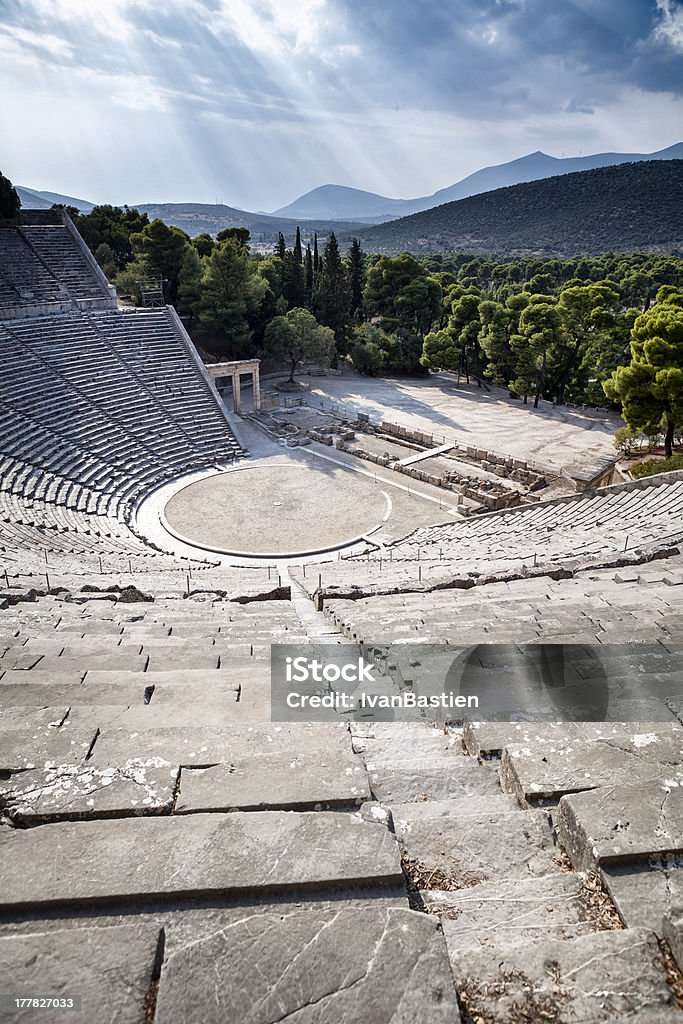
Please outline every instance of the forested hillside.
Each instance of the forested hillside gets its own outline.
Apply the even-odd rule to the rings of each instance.
[[[362,229],[359,234],[366,250],[387,253],[406,251],[418,253],[457,251],[505,255],[531,255],[566,258],[577,255],[595,255],[605,252],[683,252],[683,160],[632,163],[569,174],[487,192],[375,227]]]

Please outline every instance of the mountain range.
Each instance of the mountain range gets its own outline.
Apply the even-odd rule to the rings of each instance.
[[[584,157],[557,158],[538,151],[506,163],[483,168],[459,181],[428,196],[412,199],[392,199],[373,193],[338,185],[323,185],[305,194],[286,206],[274,211],[273,216],[305,220],[310,218],[376,223],[402,217],[474,195],[513,185],[600,167],[644,161],[683,159],[683,142],[650,154],[634,153],[602,153]]]
[[[513,185],[595,168],[643,161],[683,159],[683,141],[651,154],[633,153],[603,153],[582,157],[557,158],[538,151],[506,163],[483,168],[459,181],[428,196],[412,199],[392,199],[375,193],[333,184],[323,185],[303,195],[290,204],[270,213],[252,213],[224,205],[185,203],[132,204],[152,217],[157,216],[192,233],[203,231],[215,232],[227,226],[247,226],[254,236],[266,235],[270,238],[280,230],[287,234],[293,233],[292,221],[322,222],[323,235],[333,229],[329,222],[343,222],[376,224],[406,216],[474,195]],[[16,186],[24,208],[48,208],[55,202],[74,206],[86,214],[93,208],[93,202],[47,191],[40,191],[23,186]],[[307,235],[315,230],[316,225],[307,225]]]

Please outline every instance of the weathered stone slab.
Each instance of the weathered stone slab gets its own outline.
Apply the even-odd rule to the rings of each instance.
[[[204,811],[299,809],[319,809],[363,803],[370,795],[365,767],[360,757],[351,753],[344,755],[333,749],[329,755],[280,752],[259,754],[207,769],[183,769],[176,814]]]
[[[96,729],[72,727],[68,723],[60,727],[51,726],[28,729],[15,729],[3,731],[0,746],[0,771],[11,771],[64,764],[78,764],[85,758],[95,739]]]
[[[165,963],[158,994],[157,1019],[194,1024],[262,1024],[288,1019],[307,1024],[361,1020],[378,1024],[407,1024],[414,1021],[454,1024],[460,1019],[443,938],[436,919],[410,911],[390,908],[345,906],[315,914],[296,908],[276,908],[256,916],[246,911],[242,921],[170,953]]]
[[[679,856],[649,857],[646,862],[629,862],[601,865],[600,876],[622,920],[627,927],[647,927],[661,934],[662,920],[672,906],[683,901],[683,859]]]
[[[676,780],[670,785],[663,779],[661,783],[626,786],[615,785],[562,797],[557,814],[560,841],[567,851],[575,867],[580,870],[606,863],[643,857],[648,855],[683,851],[683,790]]]
[[[142,680],[138,679],[138,673],[99,671],[87,671],[84,681],[87,686],[102,686],[140,684],[155,687],[155,699],[184,697],[217,693],[226,690],[238,690],[240,685],[238,681],[218,671],[178,669],[166,671],[146,671]]]
[[[501,760],[501,782],[508,791],[515,792],[522,803],[546,799],[559,799],[562,795],[612,784],[654,781],[662,777],[683,782],[683,747],[677,731],[659,732],[657,727],[652,726],[652,731],[631,733],[609,739],[584,743],[580,741],[562,741],[558,743],[516,744],[504,748]]]
[[[463,744],[469,754],[486,758],[499,757],[504,747],[512,745],[524,745],[532,747],[549,744],[560,745],[567,743],[600,739],[609,739],[640,731],[638,727],[627,723],[613,722],[592,723],[586,722],[478,722],[466,720],[463,729]],[[663,728],[659,724],[658,731]]]
[[[454,756],[447,763],[423,767],[421,762],[412,765],[408,761],[402,766],[383,768],[368,763],[368,773],[372,792],[375,798],[384,803],[407,803],[412,801],[435,800],[500,794],[501,790],[496,771],[488,766],[479,765],[474,761]]]
[[[661,953],[655,935],[646,929],[637,928],[621,931],[607,931],[580,936],[569,941],[550,937],[544,940],[499,945],[475,951],[449,952],[461,1007],[474,1020],[481,1019],[490,1024],[508,1024],[514,1020],[543,1021],[569,1021],[586,1024],[628,1019],[643,1024],[657,1024],[676,1019]]]
[[[389,729],[378,728],[382,723],[366,724],[354,723],[351,730],[354,750],[362,754],[368,765],[386,766],[406,763],[424,765],[426,759],[438,763],[448,764],[452,757],[462,755],[462,747],[459,735],[423,725],[408,723],[393,723]]]
[[[662,929],[663,936],[669,944],[672,952],[679,966],[683,963],[683,904],[677,899],[667,910],[663,916]]]
[[[144,704],[145,685],[143,673],[133,673],[139,676],[140,682],[136,684],[89,687],[80,682],[70,686],[62,686],[58,684],[33,684],[28,675],[23,686],[12,683],[6,686],[0,681],[0,706],[9,707],[16,704],[22,704],[35,707],[44,707],[59,701],[69,706],[85,706],[99,704]]]
[[[146,761],[132,761],[117,767],[98,768],[89,763],[28,770],[12,774],[8,780],[0,780],[0,809],[16,824],[33,824],[41,822],[119,816],[170,813],[173,807],[175,790],[180,769],[158,759]]]
[[[49,996],[60,999],[76,996],[80,997],[80,1010],[45,1010],[26,1008],[1,1017],[19,1024],[32,1024],[39,1019],[66,1019],[74,1024],[87,1024],[115,1016],[116,1024],[144,1024],[146,1017],[145,1002],[153,983],[160,933],[158,925],[145,923],[104,928],[80,927],[26,935],[13,935],[0,938],[0,976],[5,980],[3,989],[19,996]]]
[[[45,728],[49,726],[57,728],[65,719],[69,710],[68,706],[50,706],[43,708],[37,708],[33,706],[14,705],[10,707],[0,707],[0,731],[11,729],[30,729]]]
[[[78,904],[113,899],[148,900],[171,894],[178,896],[240,893],[263,889],[276,891],[367,884],[398,884],[402,878],[396,841],[384,826],[363,821],[357,812],[257,812],[182,816],[129,818],[106,821],[66,822],[0,832],[0,855],[3,865],[3,885],[0,904],[7,908],[46,904]]]
[[[558,870],[549,822],[546,815],[539,811],[513,812],[478,814],[455,820],[445,818],[409,822],[393,821],[407,861],[416,861],[419,866],[417,881],[419,888],[464,888],[483,881],[546,875]],[[430,885],[425,885],[419,880],[425,877],[432,879]]]
[[[59,673],[68,672],[75,673],[98,669],[112,671],[141,672],[145,670],[148,660],[146,654],[119,654],[115,647],[112,651],[99,654],[95,653],[84,653],[80,656],[68,657],[63,655],[59,657],[51,656],[42,657],[38,663],[39,670],[43,672]]]
[[[38,668],[34,668],[28,673],[20,670],[8,671],[2,674],[2,684],[30,684],[71,686],[81,683],[86,673],[85,668],[75,672],[43,672]]]
[[[385,806],[390,810],[392,819],[400,823],[399,828],[410,822],[429,819],[450,818],[457,820],[464,816],[490,814],[518,809],[516,798],[509,794],[500,793],[495,795],[454,797],[448,799],[416,801],[404,803],[392,803]]]
[[[104,729],[98,738],[92,756],[93,763],[117,765],[134,758],[160,757],[172,764],[196,767],[208,767],[261,752],[281,749],[295,753],[300,751],[317,749],[326,753],[335,748],[351,750],[349,734],[343,725],[296,723],[287,724],[261,723],[239,724],[217,728],[196,728],[187,722],[183,728],[156,728],[138,732],[120,728]]]
[[[440,914],[449,951],[459,952],[466,948],[479,949],[500,943],[532,940],[543,941],[550,935],[560,938],[568,938],[595,930],[589,920],[590,912],[585,899],[582,879],[574,873],[558,873],[531,879],[508,879],[496,882],[485,882],[465,890],[447,891],[425,891],[422,896],[425,907],[430,913]]]

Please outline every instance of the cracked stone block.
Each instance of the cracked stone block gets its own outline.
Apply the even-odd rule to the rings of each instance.
[[[233,759],[269,750],[283,749],[294,752],[317,749],[325,753],[335,748],[351,750],[349,733],[344,725],[297,723],[286,724],[264,723],[240,724],[218,728],[194,727],[188,722],[181,728],[153,728],[139,732],[121,728],[105,729],[98,738],[92,757],[94,763],[115,765],[132,758],[160,757],[174,764],[196,767],[208,767],[222,763],[231,763]]]
[[[663,936],[669,944],[674,957],[680,967],[683,962],[683,902],[677,900],[673,905],[669,907],[663,916],[662,931]]]
[[[419,888],[465,888],[484,881],[547,875],[558,871],[550,825],[546,813],[539,811],[511,811],[502,813],[476,814],[458,819],[418,820],[410,822],[393,821],[406,859],[419,863],[417,883]],[[428,887],[419,883],[423,876],[430,877],[432,883]]]
[[[112,651],[99,654],[95,653],[84,653],[78,656],[70,657],[63,655],[59,657],[50,655],[42,658],[38,664],[39,670],[43,672],[73,673],[82,672],[98,669],[112,671],[141,672],[145,670],[147,663],[147,656],[134,654],[119,654],[115,647]]]
[[[460,1020],[444,941],[437,920],[408,910],[383,907],[354,908],[346,905],[316,913],[299,908],[276,907],[255,916],[247,910],[240,921],[170,952],[163,966],[157,1005],[157,1018],[187,1024],[271,1024],[288,1018],[306,1024],[362,1020],[376,1024],[405,1024],[418,1020],[427,1024],[455,1024]]]
[[[29,675],[24,685],[10,684],[6,686],[0,681],[0,706],[6,707],[19,704],[41,707],[61,701],[70,706],[84,706],[102,704],[144,704],[145,676],[137,672],[140,682],[136,685],[89,687],[81,682],[67,687],[56,684],[33,684]]]
[[[14,729],[3,731],[0,746],[0,771],[16,771],[60,764],[77,764],[83,761],[95,740],[96,729],[71,727],[68,723],[64,726],[56,727],[50,725],[46,727],[41,726],[30,729]]]
[[[395,723],[390,731],[378,728],[379,723],[364,726],[360,723],[354,723],[352,730],[354,750],[362,754],[367,762],[384,767],[408,762],[412,764],[429,762],[448,764],[452,757],[462,755],[460,736],[455,733],[446,733],[428,726],[405,723]]]
[[[629,1020],[643,1024],[661,1024],[678,1019],[656,936],[645,928],[599,932],[566,940],[550,937],[536,941],[505,943],[475,951],[469,949],[449,953],[461,1007],[472,1020],[483,1019],[489,1024],[509,1024],[512,1020],[545,1021],[570,1021],[574,1024],[600,1024],[605,1021]]]
[[[65,1018],[73,1024],[87,1024],[115,1016],[116,1024],[146,1024],[146,1003],[157,965],[160,928],[152,923],[99,928],[86,926],[81,922],[79,927],[27,935],[0,936],[0,977],[5,979],[3,993],[23,996],[80,997],[80,1010],[21,1009],[1,1018],[17,1024],[31,1024],[40,1019],[51,1020]]]
[[[577,870],[589,869],[600,864],[645,857],[651,854],[671,853],[683,851],[683,790],[677,780],[670,782],[663,779],[660,783],[629,786],[616,785],[566,796],[561,799],[557,815],[559,839]]]
[[[67,705],[40,707],[18,705],[0,707],[0,731],[11,729],[44,728],[49,726],[58,727],[67,716],[69,709]]]
[[[449,799],[415,801],[404,803],[392,803],[387,805],[397,829],[410,822],[429,819],[448,818],[458,819],[462,817],[483,814],[489,814],[514,810],[518,808],[517,800],[510,794],[499,793],[494,795],[453,797]]]
[[[75,672],[60,672],[42,671],[38,668],[33,668],[28,676],[25,671],[15,670],[2,673],[2,684],[28,684],[53,685],[67,687],[81,683],[85,675],[85,668]]]
[[[180,814],[201,811],[226,811],[236,809],[318,809],[359,804],[371,798],[364,764],[358,755],[332,750],[329,755],[280,752],[266,753],[238,759],[232,764],[203,769],[183,769],[176,812]]]
[[[52,821],[135,815],[170,813],[173,807],[175,789],[180,769],[158,759],[146,761],[132,761],[117,767],[99,768],[90,764],[63,765],[14,773],[8,780],[0,780],[0,808],[11,821],[21,825]]]
[[[460,797],[494,796],[502,792],[496,772],[492,768],[455,756],[444,764],[422,766],[423,762],[412,763],[408,761],[402,765],[384,768],[371,762],[367,763],[370,786],[375,798],[384,803],[407,803],[412,801],[439,800]]]
[[[426,911],[440,915],[449,951],[456,952],[469,948],[476,950],[500,943],[543,939],[552,934],[559,938],[571,938],[594,930],[588,919],[587,907],[582,898],[583,882],[576,874],[558,873],[539,878],[506,880],[479,884],[469,889],[454,891],[425,891],[421,895]]]
[[[667,778],[683,782],[683,746],[679,730],[661,731],[654,725],[650,731],[639,732],[637,725],[634,731],[608,739],[585,743],[578,740],[561,740],[555,743],[517,744],[507,746],[503,751],[501,761],[501,781],[505,789],[516,794],[521,803],[545,799],[558,799],[565,794],[592,789],[615,783],[644,782]]]
[[[7,909],[45,904],[77,905],[106,900],[148,900],[172,894],[178,897],[238,894],[257,890],[281,891],[362,884],[397,885],[403,880],[395,837],[382,825],[365,822],[359,813],[259,811],[244,813],[132,818],[47,824],[31,829],[8,829],[0,833],[0,856],[4,865],[0,905]]]
[[[604,884],[622,920],[628,928],[642,926],[661,934],[663,919],[670,909],[683,902],[683,858],[675,856],[652,857],[643,862],[637,863],[630,862],[602,865],[600,873]]]
[[[539,744],[551,744],[560,745],[581,740],[588,741],[599,739],[607,739],[623,735],[625,731],[633,733],[633,727],[625,723],[531,722],[479,722],[466,720],[463,729],[463,743],[467,752],[472,755],[487,758],[500,756],[504,748],[511,745],[525,745],[533,747]]]

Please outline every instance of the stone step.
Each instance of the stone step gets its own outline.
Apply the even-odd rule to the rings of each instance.
[[[420,894],[427,912],[440,915],[449,950],[455,953],[469,948],[477,951],[503,942],[542,941],[547,937],[570,938],[596,930],[591,921],[592,911],[589,898],[581,877],[573,873],[559,873],[531,879],[516,879],[481,883],[470,888],[452,891],[425,891]]]
[[[526,878],[558,873],[558,865],[548,816],[542,811],[495,811],[487,814],[477,814],[456,819],[444,818],[403,822],[394,818],[394,824],[403,852],[407,876],[414,881],[417,888],[460,889],[485,881],[494,881],[510,878]],[[426,877],[430,884],[423,884]]]
[[[642,859],[651,855],[683,852],[683,792],[679,782],[663,777],[661,782],[630,786],[617,784],[563,797],[558,807],[557,818],[559,839],[576,868],[582,870],[620,861]]]
[[[79,997],[80,1005],[74,1009],[25,1009],[12,1012],[8,1019],[26,1024],[44,1017],[60,1017],[64,1013],[72,1024],[90,1024],[115,1007],[116,1017],[122,1024],[144,1024],[146,1002],[152,989],[159,947],[160,929],[157,924],[138,920],[134,923],[99,928],[89,923],[76,928],[52,930],[48,933],[14,934],[0,937],[0,977],[11,981],[11,991],[19,996]]]
[[[448,763],[427,764],[424,768],[421,762],[417,765],[406,762],[385,768],[368,765],[368,775],[373,796],[379,801],[386,804],[437,800],[467,797],[494,796],[502,792],[495,769],[455,755]]]
[[[398,885],[402,880],[397,843],[384,826],[363,821],[359,814],[303,812],[259,812],[160,817],[123,818],[111,821],[64,822],[35,828],[0,831],[0,846],[4,867],[0,907],[6,910],[55,904],[75,906],[109,900],[152,901],[162,896],[195,897],[265,891],[295,891],[332,886],[350,888],[361,884]]]
[[[0,771],[16,771],[67,764],[79,764],[85,759],[95,740],[97,728],[71,726],[67,724],[58,728],[52,727],[33,729],[16,729],[3,731],[0,746]]]
[[[88,763],[58,766],[53,768],[41,768],[13,773],[8,780],[0,780],[0,806],[12,822],[21,825],[32,825],[55,821],[170,813],[173,807],[175,791],[180,770],[159,759],[151,759],[146,761],[132,761],[115,768],[99,768]]]
[[[375,905],[342,904],[333,908],[298,904],[243,910],[229,926],[215,927],[204,937],[176,945],[170,930],[167,957],[162,970],[155,1020],[210,1024],[253,1024],[286,1019],[314,1022],[366,1021],[375,1024],[419,1021],[431,1024],[457,1024],[460,1020],[444,941],[437,919],[405,909]]]
[[[288,725],[277,725],[270,723],[252,723],[248,725],[241,724],[219,728],[184,726],[172,728],[152,728],[136,735],[126,728],[114,726],[102,730],[93,749],[91,761],[101,766],[116,766],[132,759],[159,757],[173,764],[192,767],[208,767],[265,752],[285,751],[293,756],[303,751],[317,750],[331,756],[334,749],[351,752],[350,737],[344,725],[295,723]]]
[[[212,768],[182,770],[176,813],[181,814],[209,811],[299,809],[319,810],[340,806],[359,805],[370,798],[365,766],[359,756],[334,749],[328,755],[318,752],[279,752],[252,754]]]
[[[641,927],[622,931],[606,931],[584,935],[568,940],[552,936],[530,941],[498,943],[481,949],[448,950],[461,1008],[470,1020],[484,1020],[489,1024],[508,1024],[512,1021],[576,1021],[585,1024],[627,1020],[645,1024],[662,1024],[679,1020],[680,1012],[674,1005],[661,952],[655,934]]]

